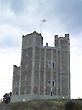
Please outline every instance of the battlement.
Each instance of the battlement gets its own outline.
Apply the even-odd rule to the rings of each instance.
[[[54,38],[55,39],[54,42],[55,42],[54,45],[56,47],[62,47],[64,50],[64,48],[68,48],[69,46],[69,34],[65,34],[65,37],[58,37],[58,35],[55,35]]]
[[[22,47],[23,49],[31,47],[37,46],[41,47],[39,46],[43,46],[43,36],[42,38],[41,34],[39,34],[35,31],[32,33],[28,34],[24,36],[23,34],[22,38],[23,40],[22,41]]]

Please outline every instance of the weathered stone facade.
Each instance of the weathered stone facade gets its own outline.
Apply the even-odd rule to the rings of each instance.
[[[36,95],[40,96],[41,95],[45,95],[49,97],[54,96],[56,96],[56,98],[70,98],[70,45],[69,34],[65,34],[65,37],[58,37],[58,35],[55,35],[54,47],[49,47],[47,42],[46,44],[47,45],[43,47],[43,37],[39,34],[34,31],[33,33],[27,35],[22,37],[22,48],[21,63],[20,67],[18,67],[14,66],[13,79],[13,98],[15,94],[16,95],[23,95],[21,96],[26,95],[31,95],[32,97]],[[17,86],[16,87],[16,82],[19,85]],[[20,73],[18,72],[19,70],[20,72]]]
[[[17,67],[15,64],[13,67],[13,93],[14,95],[18,95],[19,93],[20,87],[19,89],[20,83],[20,67]]]

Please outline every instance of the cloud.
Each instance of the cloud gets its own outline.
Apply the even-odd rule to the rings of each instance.
[[[49,15],[52,9],[52,2],[50,2],[47,0],[44,1],[42,0],[41,1],[37,0],[36,1],[30,0],[26,1],[28,0],[17,0],[19,1],[13,0],[8,0],[8,2],[5,0],[2,1],[2,6],[1,11],[4,13],[0,16],[2,16],[1,18],[3,17],[4,19],[9,19],[9,21],[11,22],[11,19],[14,19],[15,19],[15,23],[17,19],[20,21],[21,21],[22,18],[22,22],[19,23],[21,24],[23,22],[27,20],[27,22],[31,21],[32,23],[34,22],[36,23],[39,19],[40,21],[43,17],[48,16],[49,18]],[[11,18],[10,20],[9,18]],[[26,20],[25,19],[26,17]],[[13,25],[13,22],[12,23]]]
[[[79,77],[81,75],[82,71],[81,69],[82,57],[82,43],[81,45],[82,37],[81,39],[82,34],[81,29],[82,31],[82,12],[81,14],[82,6],[82,0],[0,0],[0,63],[1,69],[0,71],[4,73],[4,74],[0,80],[2,84],[3,81],[4,84],[4,77],[7,73],[8,74],[7,77],[8,80],[5,79],[5,82],[9,84],[9,80],[11,82],[8,76],[12,75],[12,65],[18,63],[16,62],[20,62],[19,57],[22,54],[19,54],[21,49],[20,50],[22,36],[24,33],[24,35],[34,31],[35,30],[38,32],[40,32],[41,24],[41,20],[45,18],[46,20],[46,22],[42,24],[42,34],[44,38],[44,45],[47,41],[49,44],[49,45],[53,46],[54,42],[53,43],[54,38],[54,34],[57,34],[61,36],[64,36],[65,33],[69,33],[70,34],[71,46],[71,68],[72,74],[71,72],[72,78],[72,87],[74,90],[72,89],[72,94],[73,96],[77,94],[75,94],[73,95],[75,88],[74,84],[76,84],[79,89],[80,91],[80,86],[79,88],[80,83],[81,79],[79,80]],[[6,85],[5,84],[3,90],[8,90],[10,88],[7,88],[5,89]],[[78,79],[79,84],[75,81]],[[79,70],[79,76],[77,74],[78,70]],[[5,60],[7,62],[4,64]],[[77,92],[79,95],[78,91]],[[10,70],[9,68],[10,66]],[[76,71],[75,69],[76,67]]]
[[[52,0],[51,1],[47,0],[44,1],[42,0],[41,1],[39,0],[33,1],[35,0],[7,0],[9,1],[3,0],[3,3],[2,1],[5,10],[3,10],[4,14],[2,21],[18,27],[22,29],[26,30],[26,27],[28,31],[37,30],[37,28],[38,28],[40,24],[40,20],[44,18],[47,19],[47,23],[48,22],[46,27],[51,31],[52,29],[55,30],[56,30],[56,26],[59,27],[59,32],[63,27],[64,29],[64,30],[69,32],[72,33],[77,33],[81,32],[82,24],[82,12],[81,14],[82,6],[82,1],[80,0],[54,0],[56,1]]]
[[[2,1],[3,7],[1,7],[1,11],[0,18],[1,16],[0,23],[3,24],[7,24],[11,25],[11,27],[19,28],[19,29],[27,32],[31,32],[35,30],[38,32],[40,32],[40,26],[41,20],[45,18],[48,21],[45,23],[45,27],[44,25],[45,29],[46,29],[51,32],[54,31],[56,32],[57,30],[57,32],[63,30],[63,27],[56,15],[57,14],[54,8],[55,6],[56,8],[56,0],[54,3],[54,0],[51,1],[47,0],[43,1],[45,0],[35,0],[37,1],[30,0],[26,1],[28,0],[20,0],[20,1],[18,0],[17,2],[14,0],[8,0],[8,2],[5,0]]]
[[[0,49],[3,50],[1,49],[12,48],[19,48],[21,44],[22,34],[21,35],[21,30],[18,29],[14,27],[12,27],[9,25],[0,25]]]
[[[22,13],[24,10],[24,1],[26,0],[12,0],[11,3],[11,9],[17,14]]]
[[[70,72],[71,76],[70,74],[71,78],[71,97],[74,98],[82,97],[82,89],[80,85],[82,82],[82,78],[81,80],[82,76],[82,73],[81,75],[82,71],[82,65],[81,67],[82,63],[82,44],[80,43],[79,43],[82,39],[80,36],[79,40],[75,35],[75,39],[73,36],[70,40],[71,40],[70,45],[71,43],[70,54],[70,62],[71,60],[70,65],[70,70],[71,68]]]
[[[79,33],[81,31],[82,25],[82,10],[81,12],[82,8],[82,0],[58,0],[58,2],[56,2],[56,5],[55,10],[57,15],[59,19],[68,31],[72,32],[72,33],[76,32],[74,33]]]
[[[0,89],[1,87],[0,92],[0,97],[1,99],[3,95],[8,92],[8,93],[12,91],[12,82],[13,70],[13,66],[14,64],[19,65],[20,63],[20,54],[21,54],[19,49],[17,49],[17,50],[12,48],[11,50],[7,49],[5,49],[2,53],[0,49]]]

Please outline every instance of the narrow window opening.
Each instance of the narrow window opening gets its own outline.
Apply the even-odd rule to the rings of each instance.
[[[54,67],[54,62],[53,64],[53,69]]]
[[[49,83],[50,85],[50,80]]]
[[[51,97],[52,95],[52,90],[51,92]]]
[[[16,92],[16,96],[18,93],[19,92]]]
[[[53,86],[55,86],[55,84],[56,83],[52,82]]]

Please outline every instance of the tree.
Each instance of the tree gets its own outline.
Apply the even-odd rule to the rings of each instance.
[[[71,101],[70,101],[66,103],[65,106],[65,110],[75,110],[75,102]]]
[[[3,102],[7,104],[10,102],[12,94],[12,92],[8,93],[4,93],[6,94],[3,96]]]

